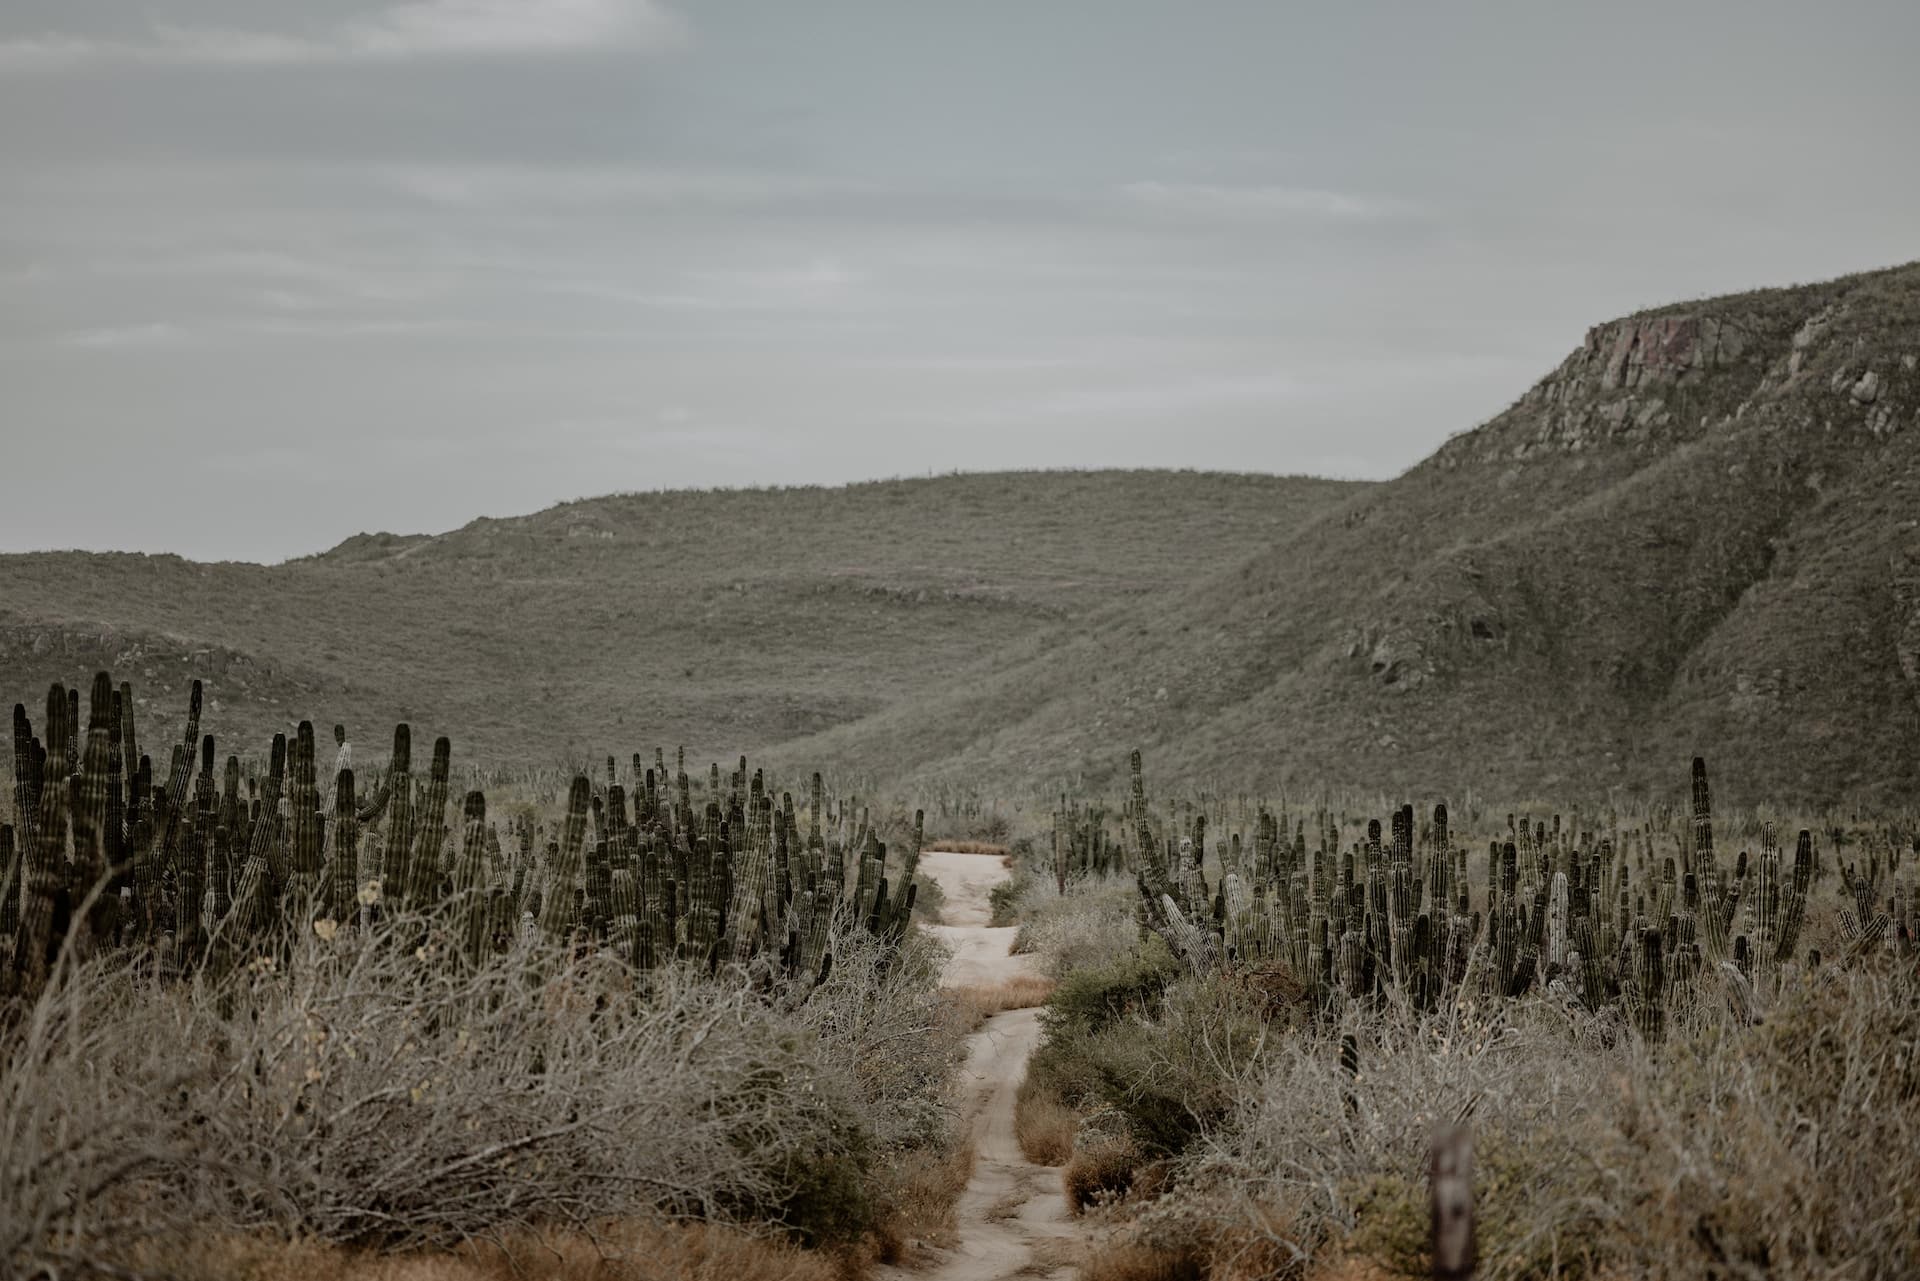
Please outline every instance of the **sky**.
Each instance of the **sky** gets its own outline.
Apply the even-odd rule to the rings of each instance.
[[[1389,478],[1513,401],[1603,319],[1655,304],[1920,259],[1919,7],[1910,0],[1546,3],[1170,0],[5,0],[0,5],[0,551],[80,547],[268,561],[319,551],[358,531],[431,532],[600,493],[661,488],[816,483],[999,468],[1157,466]]]

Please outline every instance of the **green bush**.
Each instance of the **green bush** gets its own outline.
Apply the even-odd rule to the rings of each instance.
[[[1136,949],[1104,965],[1077,970],[1062,979],[1042,1016],[1050,1037],[1054,1032],[1091,1034],[1130,1017],[1150,1017],[1158,1011],[1163,994],[1181,973],[1181,966],[1158,935],[1149,935]]]
[[[1004,928],[1017,923],[1019,901],[1031,882],[1031,875],[1017,863],[1014,875],[994,885],[989,892],[990,924],[996,928]]]
[[[1076,971],[1063,980],[1043,1016],[1047,1036],[1028,1069],[1037,1082],[1077,1108],[1108,1108],[1123,1120],[1132,1146],[1147,1158],[1179,1154],[1230,1112],[1239,1078],[1257,1061],[1266,1039],[1257,996],[1236,985],[1180,979],[1181,967],[1158,938],[1150,936],[1137,951],[1104,966]]]

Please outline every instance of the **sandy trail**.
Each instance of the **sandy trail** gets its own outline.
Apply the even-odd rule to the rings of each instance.
[[[949,1281],[996,1281],[1001,1278],[1072,1278],[1076,1271],[1066,1262],[1074,1232],[1057,1169],[1033,1164],[1022,1155],[1013,1129],[1016,1093],[1041,1034],[1037,1009],[1022,1009],[995,1015],[969,1041],[961,1105],[971,1121],[976,1157],[972,1178],[956,1206],[959,1245],[921,1269],[888,1271],[894,1277],[926,1277]],[[942,978],[948,986],[991,984],[1036,971],[1033,957],[1009,955],[1016,928],[990,928],[989,890],[1010,875],[998,857],[927,851],[919,865],[945,892],[944,925],[927,927],[954,950]]]

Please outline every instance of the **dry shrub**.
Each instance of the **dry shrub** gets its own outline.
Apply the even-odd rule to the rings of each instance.
[[[1071,1210],[1077,1215],[1089,1208],[1111,1202],[1125,1196],[1131,1189],[1136,1169],[1141,1163],[1141,1154],[1126,1137],[1098,1137],[1076,1146],[1063,1172],[1063,1187]]]
[[[1920,1096],[1920,990],[1911,974],[1827,973],[1789,990],[1759,1028],[1717,1029],[1680,1040],[1640,1063],[1611,1094],[1607,1145],[1600,1158],[1632,1193],[1631,1209],[1607,1236],[1608,1252],[1636,1274],[1654,1276],[1722,1275],[1920,1277]]]
[[[1350,1271],[1374,1263],[1396,1275],[1423,1275],[1429,1266],[1425,1159],[1434,1128],[1465,1121],[1473,1131],[1480,1276],[1796,1277],[1920,1275],[1920,1164],[1910,1158],[1920,1139],[1920,994],[1909,976],[1835,973],[1791,984],[1759,1027],[1728,1018],[1710,972],[1699,1008],[1675,1015],[1665,1043],[1645,1045],[1616,1013],[1593,1015],[1546,997],[1478,1010],[1471,1001],[1423,1018],[1401,1009],[1351,1016],[1341,1025],[1270,1041],[1260,1075],[1241,1082],[1236,1115],[1183,1162],[1178,1186],[1142,1219],[1228,1225],[1206,1245],[1216,1263],[1258,1245],[1277,1260],[1269,1274],[1310,1275],[1333,1261]],[[1338,1067],[1341,1031],[1359,1040],[1359,1076],[1349,1080]]]
[[[1313,1016],[1315,1005],[1312,988],[1296,976],[1290,967],[1281,963],[1270,961],[1232,972],[1228,977],[1252,997],[1262,1020],[1266,1022],[1279,1021],[1290,1025]]]
[[[1022,1152],[1029,1161],[1042,1166],[1059,1166],[1065,1164],[1072,1154],[1078,1119],[1076,1113],[1043,1081],[1029,1074],[1016,1093],[1015,1134]]]
[[[809,992],[770,992],[750,973],[699,974],[669,966],[642,977],[607,959],[531,944],[472,968],[451,959],[423,921],[406,921],[366,934],[291,937],[182,984],[110,959],[60,969],[41,997],[0,1032],[0,1273],[115,1258],[142,1243],[252,1236],[393,1248],[438,1247],[530,1230],[592,1232],[597,1224],[697,1217],[785,1231],[805,1242],[851,1250],[881,1217],[879,1170],[907,1153],[942,1147],[951,1127],[942,1105],[961,1038],[943,1018],[932,950],[915,938],[889,961],[861,929],[837,941],[830,980]]]
[[[997,984],[987,985],[971,985],[948,989],[949,998],[959,1010],[962,1024],[969,1031],[976,1031],[992,1016],[1006,1011],[1036,1007],[1046,1004],[1056,985],[1053,979],[1038,975],[1016,975]]]
[[[879,1261],[895,1265],[907,1260],[916,1246],[950,1247],[958,1243],[955,1207],[971,1178],[975,1162],[975,1149],[969,1141],[940,1149],[923,1149],[904,1153],[887,1166],[881,1196],[882,1212],[873,1234],[872,1252]]]
[[[1130,1241],[1112,1244],[1096,1251],[1079,1270],[1080,1281],[1209,1281],[1208,1257],[1200,1250],[1192,1247],[1165,1247]]]
[[[188,1135],[157,1099],[173,1099],[192,1082],[192,1069],[179,1052],[181,1025],[176,1007],[155,991],[132,962],[104,957],[79,966],[63,954],[40,997],[26,1009],[0,1007],[0,1275],[26,1275],[86,1252],[87,1242],[110,1240],[139,1243],[153,1233],[155,1226],[150,1197],[130,1195],[189,1154]]]
[[[1063,895],[1049,876],[1024,877],[1015,888],[1009,881],[1010,898],[1006,923],[1017,920],[1020,926],[1011,951],[1039,955],[1047,972],[1061,978],[1077,969],[1104,967],[1135,948],[1140,933],[1134,915],[1139,893],[1133,880],[1117,877],[1080,877],[1069,882]]]

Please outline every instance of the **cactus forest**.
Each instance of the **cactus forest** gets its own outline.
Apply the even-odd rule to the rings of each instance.
[[[798,811],[791,792],[775,798],[743,758],[724,780],[714,764],[698,811],[683,757],[670,776],[660,751],[650,765],[634,754],[627,778],[609,756],[604,779],[576,776],[553,824],[489,822],[484,792],[466,792],[456,828],[449,825],[451,743],[438,738],[424,775],[415,777],[409,726],[394,727],[391,752],[368,787],[343,762],[322,780],[313,725],[273,739],[260,768],[244,771],[238,755],[218,763],[215,736],[201,734],[202,691],[195,681],[182,730],[168,737],[162,774],[137,737],[132,689],[100,673],[83,705],[78,689],[50,688],[40,736],[23,705],[14,708],[14,823],[0,827],[9,887],[0,914],[9,943],[8,992],[32,996],[61,952],[128,946],[151,950],[158,965],[177,974],[229,968],[297,919],[327,936],[395,913],[419,918],[447,936],[447,956],[473,964],[525,934],[602,949],[643,973],[672,958],[711,968],[723,962],[751,968],[769,985],[817,983],[832,967],[831,931],[849,921],[892,945],[903,937],[912,914],[920,819],[889,872],[888,850],[851,798],[837,808],[826,802],[816,773]],[[335,754],[351,759],[343,734]]]

